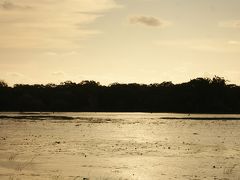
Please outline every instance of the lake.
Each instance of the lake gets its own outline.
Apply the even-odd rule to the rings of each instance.
[[[132,179],[136,180],[161,179],[212,179],[240,179],[240,115],[228,114],[229,115],[217,114],[187,114],[165,113],[0,113],[0,179],[6,180],[25,179],[83,180],[92,179],[106,180],[111,179]]]

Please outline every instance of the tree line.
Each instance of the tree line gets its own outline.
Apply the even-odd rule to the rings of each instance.
[[[12,87],[8,86],[4,81],[0,81],[0,111],[41,111],[54,112],[58,111],[85,112],[166,112],[193,113],[240,113],[240,86],[233,84],[227,84],[227,81],[223,78],[216,76],[211,79],[209,78],[199,78],[193,79],[188,82],[178,84],[174,84],[171,82],[166,82],[151,84],[150,85],[133,83],[125,84],[114,83],[106,86],[94,81],[83,81],[79,83],[75,83],[70,81],[63,82],[58,85],[54,84],[48,84],[44,85],[40,84],[31,85],[25,84],[16,84]]]

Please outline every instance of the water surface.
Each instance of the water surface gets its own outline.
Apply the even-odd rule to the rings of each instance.
[[[240,115],[204,114],[147,113],[72,113],[0,113],[0,179],[81,179],[85,178],[94,179],[204,179],[236,179],[240,178],[240,130]]]

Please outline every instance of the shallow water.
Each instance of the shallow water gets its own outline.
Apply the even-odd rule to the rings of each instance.
[[[240,115],[204,114],[145,113],[0,113],[0,179],[81,179],[85,178],[94,179],[207,179],[240,179]]]

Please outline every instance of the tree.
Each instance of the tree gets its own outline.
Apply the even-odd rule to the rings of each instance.
[[[222,77],[214,76],[211,83],[212,83],[213,86],[223,87],[227,85],[226,84],[227,80],[226,80]]]
[[[0,81],[0,88],[3,87],[8,87],[8,85],[5,81],[1,80]]]
[[[240,113],[240,86],[234,85],[235,84],[227,85],[226,79],[216,76],[212,79],[206,78],[196,78],[184,83],[178,84],[174,84],[170,82],[154,83],[149,85],[133,83],[127,84],[114,83],[108,86],[102,86],[99,82],[91,81],[83,81],[77,84],[74,82],[68,81],[64,82],[59,85],[53,84],[44,85],[40,84],[31,85],[25,84],[16,84],[13,88],[8,86],[4,81],[0,81],[0,111],[27,111],[84,111],[103,111],[107,112],[118,111],[126,111],[169,112],[200,113]]]

